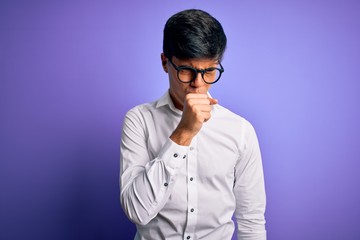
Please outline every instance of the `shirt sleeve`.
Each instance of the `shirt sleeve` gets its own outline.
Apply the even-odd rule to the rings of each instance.
[[[145,127],[144,123],[139,112],[133,111],[129,111],[126,115],[124,120],[121,138],[120,151],[120,199],[122,207],[125,213],[131,221],[137,224],[144,225],[156,216],[166,203],[172,191],[179,169],[185,164],[188,150],[188,147],[178,145],[168,138],[155,159],[150,159],[148,152]]]
[[[266,203],[266,198],[264,182],[262,162],[260,150],[257,137],[254,129],[250,123],[246,121],[243,141],[244,143],[239,155],[239,159],[235,168],[235,178],[234,191],[236,199],[236,205],[235,216],[237,223],[237,235],[239,240],[266,240],[265,217],[264,218]]]

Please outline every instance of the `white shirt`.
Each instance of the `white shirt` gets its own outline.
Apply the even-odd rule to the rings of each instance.
[[[137,230],[135,240],[190,240],[196,239],[217,240],[231,240],[235,227],[232,219],[233,213],[237,223],[237,232],[238,240],[266,240],[266,235],[264,214],[266,202],[261,156],[257,138],[253,127],[248,121],[219,105],[213,105],[210,120],[204,123],[200,131],[193,139],[190,146],[181,146],[171,141],[169,137],[180,121],[183,112],[174,107],[168,92],[156,102],[139,105],[127,112],[124,120],[121,140],[120,155],[120,181],[121,191],[120,196],[122,208],[130,220],[136,224]]]

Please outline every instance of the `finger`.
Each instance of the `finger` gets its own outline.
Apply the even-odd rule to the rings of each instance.
[[[199,111],[204,112],[211,112],[212,108],[211,105],[207,104],[208,105],[198,105],[197,108]]]
[[[191,106],[200,105],[210,105],[211,103],[210,99],[208,98],[191,98],[193,99],[188,99],[188,105],[193,105]]]
[[[186,98],[189,99],[196,98],[194,99],[199,98],[208,98],[208,95],[206,94],[194,93],[190,93],[186,95]]]
[[[209,112],[205,113],[203,113],[204,121],[205,122],[207,122],[211,117],[211,113]]]
[[[207,97],[205,98],[192,98],[188,99],[189,103],[196,104],[208,104],[213,105],[218,103],[218,100],[214,98],[211,98]]]

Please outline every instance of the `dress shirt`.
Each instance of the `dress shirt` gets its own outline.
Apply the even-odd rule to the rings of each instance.
[[[172,141],[169,137],[178,125],[183,112],[175,108],[168,91],[160,99],[154,102],[140,105],[128,111],[124,119],[121,140],[120,153],[120,184],[121,190],[120,197],[122,208],[129,219],[136,224],[137,230],[135,240],[190,240],[194,239],[217,240],[230,240],[235,230],[235,226],[232,220],[233,214],[236,220],[238,240],[266,240],[265,220],[264,216],[266,201],[261,155],[256,134],[253,127],[248,121],[217,104],[212,106],[211,117],[202,127],[189,146],[181,146]]]

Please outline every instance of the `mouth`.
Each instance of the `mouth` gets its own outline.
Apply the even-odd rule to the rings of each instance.
[[[200,88],[191,88],[187,90],[187,93],[195,93],[202,94],[208,92],[204,89]]]

